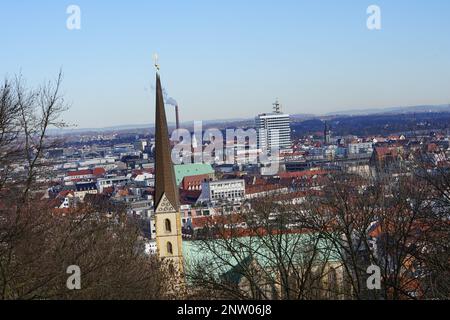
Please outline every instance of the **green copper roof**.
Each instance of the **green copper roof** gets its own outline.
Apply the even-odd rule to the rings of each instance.
[[[280,243],[282,244],[282,257],[276,258],[267,238],[249,237],[237,238],[234,240],[212,240],[206,242],[200,241],[183,241],[183,254],[186,269],[195,268],[200,264],[207,267],[209,273],[216,277],[239,278],[239,274],[235,274],[239,269],[239,264],[245,263],[249,263],[250,259],[255,259],[262,268],[269,269],[273,269],[275,263],[281,259],[288,259],[295,264],[300,264],[310,254],[311,246],[315,244],[317,251],[316,262],[336,262],[340,261],[340,257],[338,253],[333,250],[331,244],[324,240],[315,238],[315,235],[307,234],[287,234],[282,236]],[[235,248],[232,253],[228,248],[229,244]]]
[[[176,183],[179,187],[185,177],[209,174],[214,174],[214,170],[210,164],[187,164],[185,165],[176,165],[175,168]]]

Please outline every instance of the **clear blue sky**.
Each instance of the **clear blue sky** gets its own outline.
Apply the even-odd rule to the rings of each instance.
[[[67,121],[80,127],[101,127],[113,125],[151,123],[154,118],[154,94],[151,87],[154,82],[153,53],[159,52],[163,85],[179,102],[183,120],[194,120],[243,117],[252,117],[259,112],[270,111],[272,102],[278,97],[288,113],[324,113],[341,110],[408,105],[450,103],[450,0],[291,0],[145,0],[113,1],[93,0],[53,1],[18,0],[1,2],[0,11],[0,76],[11,75],[21,71],[31,85],[55,76],[61,66],[65,74],[64,91],[72,106],[65,116]],[[366,8],[372,4],[380,5],[382,14],[382,31],[369,31],[366,27]],[[66,27],[66,8],[71,4],[79,5],[82,12],[80,31],[69,31]]]

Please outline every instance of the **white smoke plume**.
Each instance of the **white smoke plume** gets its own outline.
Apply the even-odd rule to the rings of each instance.
[[[174,98],[170,97],[166,89],[164,87],[162,90],[163,94],[164,102],[166,105],[170,105],[176,107],[178,104],[176,100]],[[156,87],[153,85],[151,85],[151,90],[155,93],[156,91]]]
[[[178,105],[177,101],[173,98],[169,96],[166,89],[163,89],[163,94],[165,102],[165,104],[170,105],[176,107]]]

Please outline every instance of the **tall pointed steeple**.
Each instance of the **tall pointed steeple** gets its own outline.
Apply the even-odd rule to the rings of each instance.
[[[164,195],[170,203],[175,211],[179,211],[179,201],[178,190],[176,183],[174,169],[171,157],[171,152],[165,108],[160,77],[158,73],[156,75],[156,114],[155,123],[156,127],[155,136],[155,151],[156,155],[155,164],[156,179],[155,184],[155,207],[158,207]]]
[[[183,274],[182,232],[181,217],[178,190],[176,183],[173,163],[171,157],[171,150],[164,101],[159,73],[156,73],[156,107],[155,130],[155,196],[154,201],[156,233],[156,239],[159,255],[162,260],[170,262],[173,270],[180,274]]]

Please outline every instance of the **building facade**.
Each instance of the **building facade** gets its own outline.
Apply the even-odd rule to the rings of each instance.
[[[245,199],[245,180],[234,179],[234,180],[207,181],[202,184],[202,192],[198,200],[199,203],[204,202],[209,203],[226,202],[230,202],[241,201]]]
[[[290,149],[292,146],[291,138],[290,115],[281,113],[279,110],[274,113],[266,114],[261,114],[257,116],[255,121],[257,132],[258,149],[265,150],[271,150],[272,148],[279,149]]]

